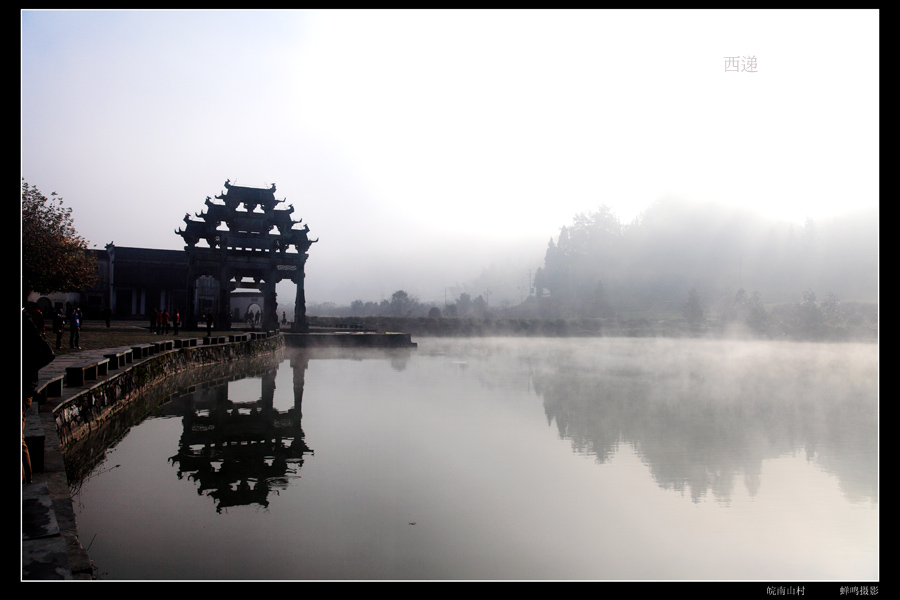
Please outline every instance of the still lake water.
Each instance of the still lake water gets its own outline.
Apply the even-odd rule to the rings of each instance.
[[[75,491],[79,536],[103,579],[467,579],[511,579],[859,581],[879,579],[878,426],[878,353],[876,345],[631,339],[421,339],[415,351],[286,351],[266,370],[205,386],[163,404],[110,449]]]

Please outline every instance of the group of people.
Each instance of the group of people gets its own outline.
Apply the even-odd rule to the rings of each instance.
[[[252,327],[260,323],[261,315],[262,313],[258,311],[256,312],[252,312],[248,311],[245,319],[246,323]]]
[[[67,324],[69,328],[69,349],[80,349],[80,335],[83,317],[80,307],[74,306],[66,316],[60,307],[53,312],[51,329],[55,336],[55,348],[60,350]],[[150,329],[154,334],[168,335],[171,327],[174,335],[178,335],[181,324],[179,311],[175,310],[171,316],[166,309],[154,309],[150,319]],[[30,302],[23,310],[38,335],[42,339],[46,340],[45,319],[43,314],[35,302]],[[207,328],[207,335],[210,335],[214,325],[214,318],[211,311],[207,310],[205,317]],[[107,326],[110,327],[111,311],[107,308],[102,314]],[[259,314],[257,312],[257,323]]]
[[[66,317],[61,308],[57,308],[53,313],[51,321],[51,328],[55,336],[55,348],[60,350],[66,326],[68,321],[70,334],[69,339],[69,348],[74,349],[80,349],[80,333],[83,316],[80,307],[74,306]],[[46,340],[46,323],[44,315],[35,302],[29,302],[25,310],[39,337]]]
[[[180,313],[176,309],[171,319],[168,311],[165,309],[159,310],[155,309],[151,317],[150,328],[153,333],[163,335],[169,335],[170,325],[174,328],[174,335],[178,335],[180,324]]]

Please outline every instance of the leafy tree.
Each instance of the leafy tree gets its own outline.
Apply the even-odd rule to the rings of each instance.
[[[768,314],[761,300],[761,296],[758,291],[754,291],[752,295],[748,297],[744,289],[740,289],[737,293],[730,307],[727,308],[723,316],[726,322],[739,323],[748,327],[756,333],[763,334],[767,332],[768,328]]]
[[[417,298],[409,295],[405,290],[398,290],[393,293],[390,303],[391,314],[398,317],[408,316],[418,302]]]
[[[821,309],[816,302],[816,295],[811,289],[807,289],[802,295],[802,300],[799,311],[800,315],[800,327],[805,334],[814,336],[819,333],[823,318]]]
[[[838,326],[843,325],[843,317],[839,302],[833,293],[830,292],[826,294],[820,306],[825,323],[831,326]]]
[[[21,203],[22,233],[22,270],[23,302],[27,300],[28,294],[32,291],[43,294],[59,291],[77,291],[91,286],[97,280],[96,261],[87,251],[87,242],[75,231],[71,208],[63,207],[63,200],[54,191],[49,199],[34,186],[29,186],[23,177]]]
[[[697,329],[702,325],[705,320],[704,312],[701,300],[699,294],[695,288],[690,289],[688,299],[683,308],[683,315],[689,325],[693,329]]]
[[[487,312],[488,308],[487,302],[482,295],[478,295],[472,302],[472,309],[476,317],[485,317]]]
[[[461,317],[469,317],[471,314],[473,306],[471,295],[466,293],[461,293],[456,303],[458,315]]]
[[[602,278],[597,284],[587,312],[588,316],[593,317],[613,317],[615,313],[610,304]]]
[[[754,332],[761,334],[767,333],[769,328],[769,316],[762,302],[760,292],[754,291],[747,304],[747,323]]]
[[[742,287],[736,294],[731,304],[723,312],[723,320],[727,323],[737,323],[746,324],[748,320],[749,302],[746,291]]]
[[[598,281],[616,273],[622,257],[623,228],[619,220],[607,206],[601,206],[597,211],[575,215],[572,225],[562,227],[556,242],[551,238],[548,244],[543,267],[537,270],[534,283],[538,289],[547,289],[567,307],[567,311],[582,314],[590,314],[595,304],[595,287],[584,283]]]

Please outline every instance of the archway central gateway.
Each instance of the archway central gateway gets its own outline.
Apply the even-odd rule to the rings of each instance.
[[[230,329],[231,317],[229,298],[231,291],[250,284],[243,279],[251,279],[263,294],[262,329],[273,330],[278,328],[276,284],[283,279],[289,279],[297,285],[292,332],[307,332],[304,285],[306,253],[314,241],[308,238],[309,227],[294,229],[302,220],[295,221],[291,218],[295,208],[278,209],[277,205],[285,201],[275,199],[275,184],[268,189],[236,186],[225,180],[226,191],[215,197],[216,202],[209,197],[205,199],[206,211],[195,216],[203,220],[192,219],[188,213],[184,216],[185,228],[176,230],[188,245],[184,247],[188,257],[188,306],[186,310],[186,322],[191,328],[204,321],[206,312],[199,304],[197,279],[208,275],[218,281],[215,315],[216,329]],[[208,246],[197,246],[203,240]]]

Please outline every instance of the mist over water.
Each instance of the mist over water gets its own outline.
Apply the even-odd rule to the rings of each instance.
[[[279,363],[242,379],[230,377],[170,401],[113,447],[77,491],[79,532],[85,545],[95,537],[90,554],[105,579],[645,579],[865,580],[878,578],[878,368],[877,345],[669,339],[422,339],[414,352],[288,352]]]

